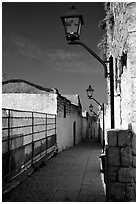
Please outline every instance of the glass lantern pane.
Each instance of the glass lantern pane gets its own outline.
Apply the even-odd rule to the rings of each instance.
[[[90,84],[87,90],[86,89],[88,97],[91,98],[93,95],[94,90],[92,88]]]
[[[79,36],[80,35],[81,27],[81,23],[79,19],[78,31]]]
[[[92,97],[92,91],[90,90],[87,92],[89,97]]]
[[[65,21],[66,33],[69,34],[76,34],[78,32],[79,22],[79,18],[66,18]]]

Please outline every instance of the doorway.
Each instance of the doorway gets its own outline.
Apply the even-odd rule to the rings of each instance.
[[[74,121],[73,124],[73,145],[75,145],[76,141],[76,121]]]

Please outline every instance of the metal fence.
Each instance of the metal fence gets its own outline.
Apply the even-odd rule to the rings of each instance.
[[[2,109],[2,172],[3,182],[14,178],[21,174],[24,171],[33,165],[41,159],[46,156],[47,156],[55,150],[56,146],[56,115],[42,113],[27,111],[23,111],[8,109]]]

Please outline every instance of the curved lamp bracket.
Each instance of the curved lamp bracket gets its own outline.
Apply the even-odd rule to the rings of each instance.
[[[79,41],[72,41],[67,43],[70,45],[76,45],[77,44],[82,46],[92,55],[103,65],[104,69],[104,75],[106,79],[108,75],[107,71],[107,67],[105,63],[109,61],[106,61],[106,62],[101,59],[97,54],[84,43]]]

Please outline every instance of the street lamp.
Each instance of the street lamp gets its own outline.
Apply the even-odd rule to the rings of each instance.
[[[66,39],[69,41],[79,40],[81,29],[82,25],[84,24],[83,20],[83,16],[77,12],[77,11],[74,5],[72,5],[69,9],[69,11],[65,15],[61,17],[61,19],[65,29]]]
[[[66,15],[62,16],[61,15],[61,19],[65,29],[65,35],[69,45],[80,45],[84,47],[88,52],[102,64],[104,68],[104,74],[106,79],[108,75],[109,77],[110,75],[110,89],[111,113],[111,129],[115,128],[114,127],[114,84],[113,67],[113,58],[114,57],[110,56],[109,61],[104,61],[91,49],[84,43],[80,41],[79,40],[81,32],[81,28],[84,23],[82,15],[78,13],[75,7],[76,6],[73,6],[69,8],[69,10]],[[110,73],[107,72],[107,68],[106,63],[109,63],[109,67]]]
[[[88,98],[90,99],[93,95],[94,89],[93,90],[90,84],[89,86],[86,90]]]
[[[105,140],[105,128],[104,125],[105,127],[104,122],[104,102],[102,105],[94,98],[93,97],[94,88],[93,90],[90,84],[89,86],[86,90],[88,98],[93,100],[100,106],[102,111],[103,111],[103,152],[104,154]],[[91,112],[93,111],[93,106],[91,103],[89,107]]]
[[[93,94],[94,90],[91,86],[90,84],[89,86],[86,90],[88,98],[91,99],[92,99],[102,108],[102,105],[94,98],[93,98]]]

